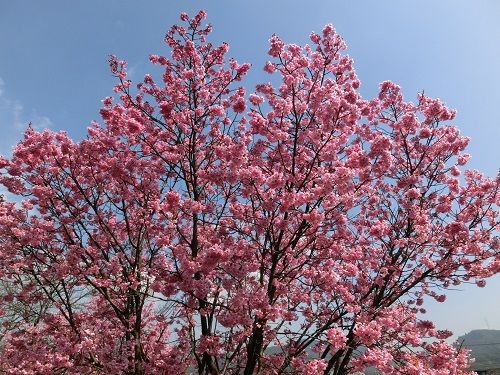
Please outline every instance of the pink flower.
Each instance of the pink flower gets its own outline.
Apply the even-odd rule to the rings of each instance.
[[[410,188],[405,194],[408,199],[416,199],[420,197],[421,196],[420,191],[416,188]]]
[[[314,32],[310,34],[310,39],[313,43],[318,44],[319,44],[319,43],[321,39],[320,35],[316,33],[314,33]]]
[[[432,134],[432,130],[429,128],[425,127],[420,130],[420,132],[419,136],[422,138],[429,138]]]
[[[255,94],[251,94],[249,98],[250,102],[255,106],[264,102],[264,98]]]
[[[457,160],[458,165],[465,165],[470,158],[471,157],[470,154],[465,153],[461,155],[460,155]]]
[[[278,57],[282,52],[284,45],[284,44],[278,36],[274,35],[269,39],[270,47],[268,53],[270,56],[274,57]]]
[[[264,71],[266,71],[268,73],[272,74],[275,70],[276,69],[274,64],[273,63],[268,61],[268,63],[267,61],[264,67]]]
[[[246,103],[244,98],[240,97],[234,102],[233,106],[233,110],[238,113],[243,113],[246,108]]]
[[[327,338],[329,343],[332,347],[332,351],[334,351],[337,349],[341,349],[345,347],[346,338],[345,334],[342,330],[335,328],[333,328],[326,331]]]
[[[452,175],[453,176],[458,177],[456,176],[460,176],[461,172],[456,166],[452,166],[450,170],[450,171]]]

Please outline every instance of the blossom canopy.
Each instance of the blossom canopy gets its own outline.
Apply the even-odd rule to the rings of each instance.
[[[229,45],[209,43],[210,25],[205,24],[206,13],[201,11],[193,17],[181,13],[181,24],[172,26],[164,38],[171,56],[151,55],[149,60],[163,70],[159,80],[148,74],[136,86],[128,79],[126,62],[112,55],[108,62],[117,82],[113,95],[102,100],[102,123],[92,122],[85,140],[74,142],[65,132],[27,130],[10,159],[0,157],[0,181],[20,202],[0,201],[0,302],[2,326],[0,372],[8,374],[287,374],[350,374],[373,367],[383,374],[436,375],[467,374],[468,353],[445,342],[452,333],[439,330],[423,317],[425,296],[444,303],[446,289],[468,281],[484,287],[485,279],[500,271],[498,229],[499,177],[489,178],[474,170],[466,170],[468,140],[450,123],[456,114],[440,101],[419,93],[414,102],[404,100],[400,87],[389,81],[381,83],[378,96],[367,100],[359,94],[360,83],[343,41],[331,24],[310,35],[310,45],[287,44],[276,35],[271,36],[264,73],[273,75],[273,83],[261,83],[250,94],[242,83],[251,65],[227,57]]]

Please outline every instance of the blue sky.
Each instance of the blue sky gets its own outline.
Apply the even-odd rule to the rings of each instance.
[[[128,61],[134,80],[151,70],[147,59],[150,53],[169,54],[162,41],[165,32],[171,24],[178,22],[178,15],[182,10],[192,14],[199,9],[206,9],[214,29],[212,40],[216,42],[227,41],[231,46],[230,55],[240,61],[254,64],[246,87],[269,79],[261,67],[266,60],[267,40],[275,32],[286,41],[305,44],[311,31],[320,31],[324,24],[332,23],[346,41],[362,84],[361,92],[367,98],[376,94],[380,81],[391,80],[401,85],[407,99],[415,100],[417,92],[424,90],[429,95],[443,99],[449,106],[459,111],[455,123],[465,135],[471,137],[469,151],[473,156],[469,166],[495,176],[500,165],[500,117],[497,113],[500,105],[500,0],[340,1],[234,1],[224,0],[202,1],[134,1],[130,0],[42,1],[5,1],[0,2],[0,153],[8,155],[29,121],[39,128],[49,127],[54,130],[66,130],[73,138],[82,139],[91,120],[99,120],[98,111],[103,97],[110,95],[114,82],[105,60],[110,53]],[[452,329],[459,335],[476,328],[500,329],[500,277],[496,277],[485,289],[467,288],[460,292],[451,292],[445,304],[429,303],[427,317],[437,322],[440,328]]]

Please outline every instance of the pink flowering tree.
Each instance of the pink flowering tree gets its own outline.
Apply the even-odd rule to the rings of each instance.
[[[250,66],[226,57],[228,44],[214,46],[205,39],[212,29],[204,24],[204,11],[191,18],[181,13],[182,24],[171,27],[165,38],[171,57],[151,55],[150,61],[164,69],[159,81],[148,75],[136,86],[127,78],[126,63],[112,56],[109,63],[116,78],[115,96],[103,99],[102,124],[92,123],[85,140],[74,143],[66,133],[28,129],[10,159],[0,158],[0,182],[20,199],[17,203],[0,201],[1,342],[0,373],[10,374],[350,374],[372,367],[384,374],[465,374],[469,363],[467,354],[444,341],[452,333],[440,330],[424,318],[423,302],[429,297],[444,302],[446,289],[469,281],[484,287],[485,279],[500,270],[498,230],[499,178],[489,178],[463,167],[470,156],[464,152],[468,142],[449,121],[455,116],[441,101],[419,94],[414,102],[405,101],[397,84],[383,81],[377,98],[366,100],[357,92],[360,84],[342,40],[330,24],[311,38],[311,45],[286,44],[276,36],[270,38],[269,59],[264,68],[279,84],[261,84],[249,95],[240,83]]]

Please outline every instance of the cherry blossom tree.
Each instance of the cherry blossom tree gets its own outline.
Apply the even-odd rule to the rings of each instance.
[[[181,13],[182,25],[174,25],[164,37],[171,56],[150,55],[150,60],[164,71],[159,81],[148,75],[136,86],[127,78],[126,63],[111,55],[110,67],[117,80],[115,96],[103,99],[102,123],[91,123],[86,140],[75,142],[64,132],[27,130],[10,159],[0,158],[0,181],[19,202],[0,201],[0,278],[5,285],[0,302],[4,332],[1,343],[0,372],[9,374],[351,374],[372,367],[383,374],[467,374],[468,354],[447,343],[450,332],[438,330],[424,315],[423,302],[430,297],[443,303],[447,289],[465,282],[484,286],[486,278],[500,271],[498,228],[499,180],[465,168],[467,139],[450,123],[456,114],[439,101],[420,93],[414,102],[405,101],[397,84],[383,81],[377,98],[366,100],[357,92],[360,85],[344,43],[331,25],[310,36],[310,45],[285,44],[277,35],[270,38],[269,59],[264,68],[278,84],[262,83],[249,95],[240,83],[251,66],[226,57],[228,44],[214,45],[206,40],[212,28],[204,24],[204,11],[193,17]],[[22,320],[12,307],[16,304],[32,312]]]

